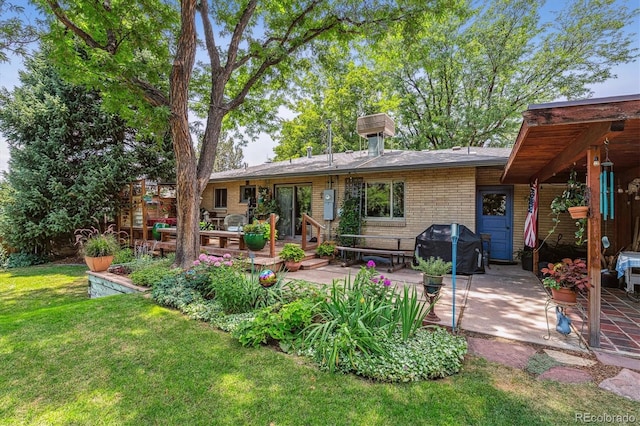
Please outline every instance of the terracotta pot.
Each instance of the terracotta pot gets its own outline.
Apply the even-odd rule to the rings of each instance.
[[[302,262],[286,261],[285,260],[285,265],[286,269],[290,272],[295,272],[299,270]]]
[[[91,271],[96,272],[101,272],[106,271],[113,262],[114,256],[91,257],[85,256],[85,262]]]
[[[587,206],[578,206],[576,207],[569,207],[568,210],[572,218],[575,219],[586,218],[588,214],[589,207]]]
[[[577,299],[577,294],[574,290],[566,288],[562,288],[558,289],[551,289],[553,299],[558,302],[569,303],[576,303]]]

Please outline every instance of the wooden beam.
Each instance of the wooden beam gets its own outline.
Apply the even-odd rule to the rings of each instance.
[[[600,198],[600,165],[594,166],[593,161],[595,157],[601,158],[600,145],[595,145],[587,149],[587,186],[590,196],[590,208],[587,221],[588,275],[590,286],[588,292],[588,324],[589,346],[599,348],[600,344],[601,295],[601,276],[600,272],[601,268],[600,260],[601,246],[601,215],[599,202]]]
[[[640,117],[640,99],[629,99],[627,100],[586,104],[581,103],[573,105],[568,103],[548,104],[551,106],[544,108],[530,108],[522,114],[524,122],[529,126],[550,125],[554,125],[581,122],[579,123],[606,121],[619,121],[636,118]]]
[[[610,131],[611,122],[601,122],[590,125],[587,131],[582,134],[572,143],[568,144],[565,150],[558,155],[540,170],[539,177],[539,182],[545,182],[557,173],[570,167],[588,151],[589,147],[603,142]]]

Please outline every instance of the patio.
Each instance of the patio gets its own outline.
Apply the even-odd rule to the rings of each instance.
[[[567,337],[555,331],[556,315],[552,305],[548,312],[550,333],[548,341],[547,320],[545,314],[545,305],[547,301],[547,293],[537,278],[531,272],[523,270],[519,265],[492,265],[484,274],[456,277],[456,326],[464,331],[574,351],[586,351],[587,326],[582,327],[582,315],[575,309],[570,309],[568,314],[572,321],[573,330]],[[629,357],[640,358],[640,304],[627,299],[623,290],[602,288],[602,299],[601,347],[595,350]],[[313,269],[308,269],[288,274],[287,278],[330,284],[333,280],[357,273],[357,267],[344,268],[333,264]],[[448,327],[452,326],[452,276],[446,276],[441,298],[436,305],[435,310],[441,321],[436,324]],[[417,285],[422,293],[421,276],[419,272],[406,268],[392,273],[380,272],[397,284]],[[586,312],[587,300],[581,299],[582,308]],[[577,332],[583,331],[583,340],[579,340]]]

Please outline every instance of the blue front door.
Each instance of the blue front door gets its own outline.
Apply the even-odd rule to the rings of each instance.
[[[509,186],[498,186],[494,187],[478,187],[476,208],[477,222],[477,234],[488,234],[491,236],[490,259],[511,261],[513,252],[513,238],[512,227],[513,217],[512,213],[513,207],[513,189]]]

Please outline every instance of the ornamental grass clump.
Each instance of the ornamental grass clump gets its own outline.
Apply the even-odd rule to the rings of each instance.
[[[400,332],[401,340],[406,340],[413,336],[428,312],[428,307],[419,301],[416,290],[406,287],[399,293],[388,278],[378,275],[373,261],[369,261],[366,267],[361,268],[353,281],[350,276],[343,281],[334,281],[328,298],[320,303],[319,310],[320,322],[313,323],[303,331],[307,347],[311,348],[317,362],[331,371],[337,370],[348,371],[354,366],[354,358],[359,352],[368,356],[377,355],[382,356],[386,351],[379,341]]]

